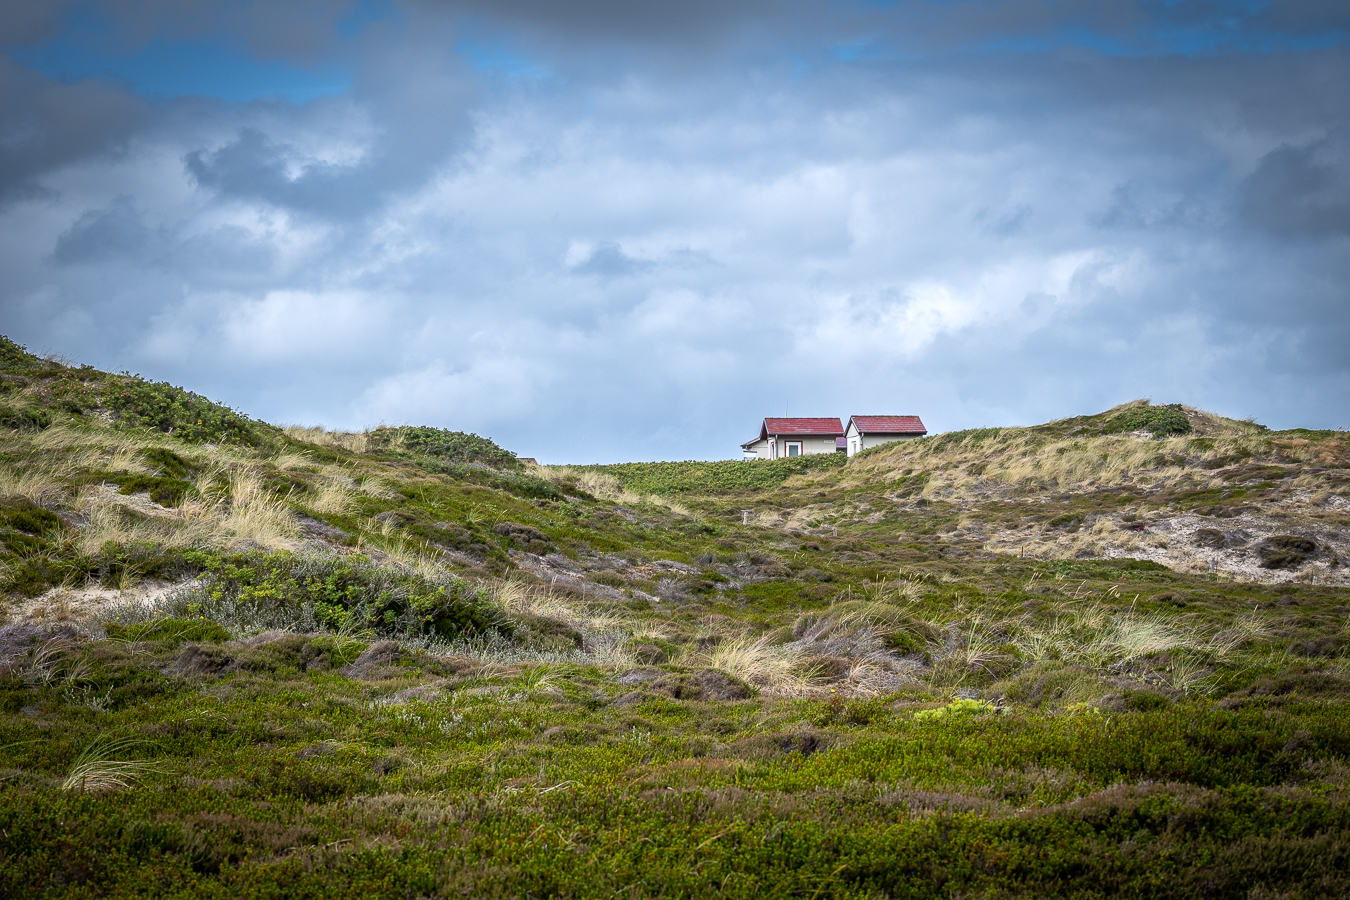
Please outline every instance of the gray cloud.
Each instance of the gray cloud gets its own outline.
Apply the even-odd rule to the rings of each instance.
[[[613,242],[601,242],[589,254],[585,261],[573,267],[573,271],[579,274],[587,274],[614,277],[628,275],[650,268],[651,262],[635,259],[626,254],[618,244]]]
[[[41,183],[41,175],[88,156],[106,156],[123,152],[129,139],[149,122],[149,113],[138,101],[115,86],[94,82],[66,85],[53,83],[0,57],[0,202],[42,196],[51,190]]]
[[[105,209],[87,211],[64,233],[57,238],[53,255],[56,262],[63,265],[90,263],[113,259],[135,262],[143,260],[150,248],[151,235],[136,209],[133,199],[126,195],[119,195]]]
[[[1255,170],[1242,185],[1242,204],[1244,217],[1249,224],[1282,235],[1350,234],[1350,143],[1347,128],[1340,128],[1330,135],[1302,146],[1282,145],[1263,156]]]

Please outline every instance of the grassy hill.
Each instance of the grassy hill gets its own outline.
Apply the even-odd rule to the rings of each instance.
[[[531,467],[485,438],[427,427],[356,433],[268,425],[174,386],[37,357],[0,338],[0,896],[77,897],[843,896],[852,897],[1325,897],[1350,895],[1350,664],[1350,439],[1338,432],[1277,432],[1187,408],[1134,404],[1032,428],[979,429],[877,448],[852,459]]]

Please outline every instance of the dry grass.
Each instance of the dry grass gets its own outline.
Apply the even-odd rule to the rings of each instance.
[[[147,502],[118,494],[115,489],[106,485],[97,485],[85,489],[78,497],[76,506],[87,520],[87,524],[75,539],[77,549],[84,554],[95,554],[106,544],[144,543],[165,546],[189,546],[206,541],[216,528],[219,518],[209,506],[198,501],[187,501],[176,511],[154,512]]]
[[[368,432],[354,432],[330,431],[320,426],[311,426],[289,425],[282,430],[293,439],[324,447],[336,447],[356,453],[366,453],[368,441]]]
[[[22,471],[7,466],[0,468],[0,496],[11,498],[24,498],[40,506],[52,505],[64,499],[67,487],[56,477],[54,469],[41,468]]]
[[[312,468],[314,464],[310,455],[305,452],[284,452],[272,458],[269,462],[281,472],[292,472]]]
[[[62,790],[95,793],[128,788],[145,775],[155,770],[156,766],[148,760],[117,758],[144,746],[145,742],[128,738],[119,738],[109,735],[101,735],[85,746],[72,765],[62,785]]]
[[[349,515],[355,507],[356,484],[349,478],[339,475],[325,478],[318,487],[313,498],[306,501],[309,508],[315,512],[327,515]]]
[[[894,481],[914,472],[931,473],[922,494],[932,497],[985,496],[1015,490],[1086,490],[1126,485],[1205,487],[1214,481],[1214,476],[1194,463],[1267,455],[1271,440],[1252,425],[1191,410],[1199,434],[1161,439],[1142,438],[1132,434],[1092,437],[1048,437],[1023,428],[1008,428],[980,434],[957,443],[938,437],[896,443],[850,462],[845,484],[860,485],[878,480]],[[1107,412],[1112,414],[1140,404],[1138,400]],[[1286,453],[1296,457],[1299,449],[1292,446]],[[1322,486],[1321,480],[1313,479],[1308,487]],[[1306,447],[1305,456],[1315,452]]]
[[[966,669],[983,669],[995,675],[994,668],[1007,660],[1007,654],[1000,649],[1000,643],[991,631],[981,628],[981,622],[977,619],[972,621],[966,630],[954,655]]]
[[[791,645],[771,645],[769,635],[757,639],[736,638],[725,641],[709,650],[692,654],[688,661],[716,669],[755,685],[767,693],[779,695],[791,695],[803,693],[810,685],[813,673],[807,662],[808,658],[801,648]]]
[[[1147,615],[1143,616],[1125,615],[1115,620],[1105,631],[1102,636],[1106,646],[1114,651],[1113,655],[1122,660],[1128,660],[1192,646],[1192,637],[1178,632],[1168,619],[1160,615]]]
[[[75,504],[88,522],[75,539],[76,549],[85,554],[95,553],[107,543],[145,543],[168,547],[249,545],[269,549],[289,548],[299,532],[290,511],[268,493],[259,474],[246,468],[231,473],[220,470],[207,473],[199,479],[201,497],[190,498],[174,509],[164,509],[141,498],[124,496],[108,485],[91,486],[82,491]]]
[[[628,648],[633,632],[631,618],[608,609],[597,608],[562,597],[548,589],[524,584],[513,579],[506,579],[484,585],[491,602],[510,613],[540,617],[562,622],[582,634],[586,661],[602,665],[628,666],[634,663]]]
[[[298,531],[294,518],[284,505],[275,501],[257,474],[250,471],[242,471],[231,479],[229,508],[222,523],[222,531],[230,543],[248,543],[262,548],[277,549],[290,546]]]
[[[527,465],[528,474],[557,484],[572,483],[579,489],[600,499],[626,506],[645,504],[664,508],[680,516],[693,517],[694,513],[687,507],[676,501],[655,495],[644,495],[633,492],[623,487],[614,475],[566,466]]]
[[[442,581],[448,572],[441,560],[441,552],[428,543],[410,537],[401,531],[392,520],[366,519],[362,525],[367,534],[360,538],[358,545],[364,547],[367,537],[374,538],[373,545],[397,565],[432,581]]]

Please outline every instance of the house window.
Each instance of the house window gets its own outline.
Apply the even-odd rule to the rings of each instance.
[[[801,455],[801,450],[802,446],[800,442],[788,442],[786,445],[786,457],[797,457]]]

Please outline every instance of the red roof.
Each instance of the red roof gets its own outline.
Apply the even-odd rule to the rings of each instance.
[[[926,434],[927,430],[918,416],[855,416],[851,416],[851,423],[855,425],[860,433],[869,434]]]
[[[844,434],[844,429],[840,418],[765,418],[760,437],[771,435],[813,435],[834,437]]]

